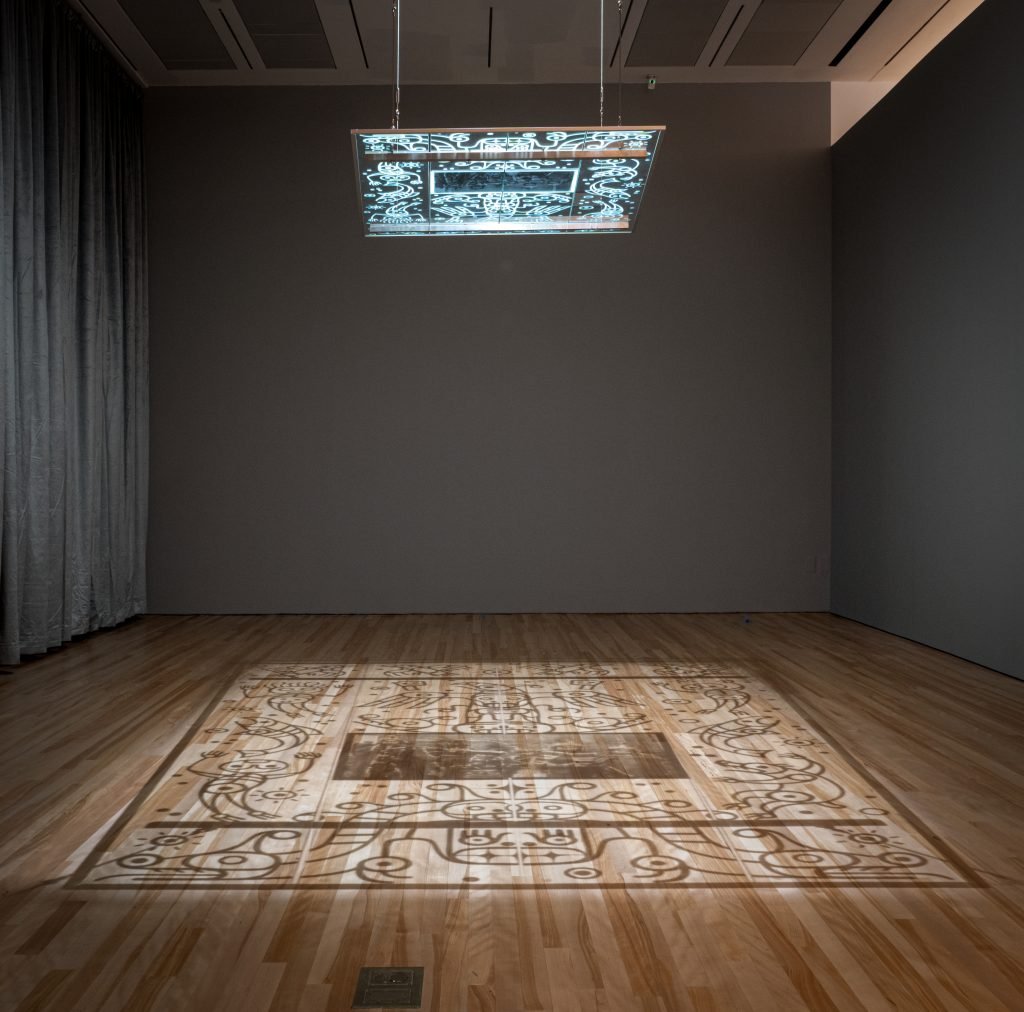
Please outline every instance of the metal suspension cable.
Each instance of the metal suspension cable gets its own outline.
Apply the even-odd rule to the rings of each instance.
[[[622,6],[622,0],[617,0],[618,14],[618,33],[616,49],[618,58],[618,126],[622,127],[622,43],[623,39]]]
[[[599,9],[600,29],[599,36],[600,40],[599,47],[599,65],[600,69],[599,80],[599,112],[600,126],[604,127],[604,69],[603,56],[605,48],[604,41],[604,0],[599,0]]]
[[[400,114],[400,0],[393,0],[393,32],[394,36],[393,57],[393,94],[392,129],[398,129]]]

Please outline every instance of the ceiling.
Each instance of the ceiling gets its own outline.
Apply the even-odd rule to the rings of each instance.
[[[623,81],[642,82],[651,74],[659,83],[805,81],[872,82],[883,90],[904,75],[983,0],[621,0]],[[69,0],[137,79],[146,86],[386,84],[392,80],[392,0]],[[601,25],[600,0],[402,0],[401,71],[402,83],[563,83],[596,81]],[[607,81],[618,76],[619,9],[616,0],[604,0],[604,62]]]

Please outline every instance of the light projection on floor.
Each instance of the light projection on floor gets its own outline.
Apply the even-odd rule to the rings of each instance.
[[[364,234],[370,236],[632,233],[664,126],[643,127],[623,126],[472,130],[352,130]]]
[[[251,668],[214,702],[148,787],[99,843],[69,882],[69,888],[503,888],[949,886],[969,884],[970,873],[854,762],[813,728],[761,675],[738,666],[688,664],[270,664]]]

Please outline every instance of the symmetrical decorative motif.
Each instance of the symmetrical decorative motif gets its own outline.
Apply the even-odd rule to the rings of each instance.
[[[586,232],[631,232],[663,127],[621,127],[617,128],[558,128],[511,130],[352,131],[365,235],[429,235]]]
[[[207,886],[274,887],[446,886],[467,882],[489,887],[533,886],[956,885],[965,880],[955,864],[852,763],[819,735],[761,678],[746,669],[687,664],[546,664],[267,665],[249,670],[211,709],[200,730],[182,745],[165,772],[90,856],[72,882],[73,887]]]

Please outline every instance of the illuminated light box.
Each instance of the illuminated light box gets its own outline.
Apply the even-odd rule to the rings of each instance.
[[[664,127],[559,127],[502,129],[352,130],[363,230],[366,236],[468,235],[583,233],[631,233]]]

